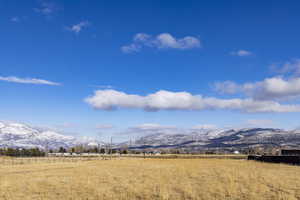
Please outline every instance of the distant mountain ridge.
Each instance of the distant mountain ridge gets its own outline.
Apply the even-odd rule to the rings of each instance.
[[[242,148],[259,145],[263,146],[266,145],[283,146],[300,147],[300,130],[288,130],[269,128],[240,128],[238,129],[202,129],[194,130],[189,133],[176,133],[178,134],[165,133],[161,131],[144,136],[133,142],[124,142],[117,144],[113,144],[114,148],[121,148],[125,146],[136,149],[153,148],[182,148],[195,149],[218,148],[229,148],[233,147]],[[21,148],[32,148],[36,147],[44,149],[46,148],[55,149],[62,147],[68,148],[79,145],[92,146],[102,145],[105,143],[89,138],[78,138],[71,136],[67,136],[55,131],[42,128],[36,128],[25,124],[12,122],[6,122],[0,121],[0,148],[6,147]]]
[[[80,145],[96,145],[100,142],[89,138],[81,138],[79,139],[72,136],[67,136],[52,130],[45,129],[32,127],[28,125],[20,123],[10,122],[6,122],[0,121],[0,148],[6,147],[21,148],[32,148],[37,147],[43,149],[47,148],[52,149],[56,149],[60,147],[68,148],[73,146]]]
[[[300,147],[300,131],[298,130],[287,131],[287,130],[271,128],[241,128],[239,129],[204,129],[193,132],[189,134],[172,134],[158,133],[149,135],[142,137],[134,142],[131,148],[192,148],[196,149],[213,148],[232,148],[236,147],[241,148],[259,145],[262,146],[266,145]],[[122,144],[125,145],[126,143]]]

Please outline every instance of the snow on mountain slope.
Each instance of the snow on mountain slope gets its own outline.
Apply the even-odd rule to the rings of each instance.
[[[182,144],[182,143],[203,142],[209,141],[211,139],[223,136],[224,135],[229,134],[226,129],[198,129],[196,130],[192,130],[191,132],[187,133],[176,133],[176,134],[160,132],[144,136],[139,139],[135,141],[135,145],[142,145],[161,146],[168,146]]]
[[[124,142],[120,144],[114,144],[114,147],[120,147],[131,144],[133,147],[142,148],[146,146],[156,148],[190,148],[204,148],[227,147],[236,147],[234,146],[245,147],[260,144],[286,145],[299,146],[300,144],[300,131],[296,130],[288,131],[279,129],[265,128],[243,128],[239,129],[194,129],[187,132],[180,132],[172,133],[161,131],[144,136],[133,142]],[[33,148],[33,147],[44,148],[49,148],[56,149],[60,147],[66,147],[66,148],[78,145],[96,146],[99,144],[103,145],[104,143],[88,137],[78,138],[64,135],[52,130],[37,128],[25,124],[0,121],[0,147]]]
[[[235,147],[233,146],[245,147],[258,144],[265,145],[271,144],[274,145],[289,145],[300,146],[300,131],[296,130],[292,131],[288,131],[280,129],[266,128],[241,128],[239,129],[218,129],[196,130],[191,131],[193,132],[182,134],[167,134],[161,133],[153,134],[142,137],[138,140],[137,140],[133,146],[138,147],[146,146],[157,147],[173,147],[177,148],[184,147],[209,148],[220,147]]]
[[[171,134],[159,133],[155,133],[157,134],[153,134],[145,136],[135,141],[135,144],[140,145],[155,145],[155,146],[163,144],[164,145],[173,145],[189,140],[193,139],[192,138],[190,135],[178,134]]]
[[[7,147],[30,148],[36,147],[41,148],[53,148],[55,149],[61,147],[69,147],[78,145],[82,144],[86,145],[93,144],[98,144],[98,141],[90,139],[89,140],[85,139],[78,139],[72,136],[67,136],[54,131],[41,129],[39,128],[35,128],[25,124],[10,122],[0,122],[0,147]]]

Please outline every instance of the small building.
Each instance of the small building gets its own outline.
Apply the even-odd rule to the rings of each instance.
[[[284,156],[300,156],[300,149],[282,149],[281,151],[281,155]]]

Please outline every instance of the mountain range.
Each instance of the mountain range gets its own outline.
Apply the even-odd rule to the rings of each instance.
[[[187,148],[196,149],[219,148],[242,148],[259,145],[268,145],[281,146],[300,147],[300,130],[288,130],[269,128],[238,128],[236,129],[203,129],[195,130],[189,133],[178,134],[166,133],[162,131],[143,136],[133,142],[125,142],[114,144],[114,148],[120,148],[125,146],[133,149],[154,148]],[[36,147],[44,149],[47,148],[56,149],[60,147],[64,147],[67,148],[78,145],[95,146],[99,144],[103,145],[104,143],[91,138],[77,138],[73,136],[68,136],[52,130],[33,127],[25,124],[12,122],[6,122],[0,121],[0,147],[27,148],[31,148]]]
[[[149,135],[140,138],[133,143],[132,148],[178,148],[197,149],[220,148],[244,148],[256,146],[265,146],[270,145],[275,146],[296,147],[300,148],[300,130],[288,130],[269,128],[239,128],[237,129],[203,129],[187,134],[166,134],[162,132]]]
[[[0,148],[6,147],[19,148],[32,148],[37,147],[43,149],[47,148],[52,149],[56,149],[60,147],[68,148],[74,146],[79,145],[83,145],[94,146],[102,143],[91,138],[83,137],[85,138],[77,138],[72,136],[68,136],[57,132],[53,130],[43,128],[33,127],[26,124],[11,122],[6,122],[0,121]]]

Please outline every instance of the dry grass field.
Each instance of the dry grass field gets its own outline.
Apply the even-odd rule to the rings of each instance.
[[[155,159],[127,158],[125,159],[101,160],[74,162],[37,163],[13,165],[0,165],[0,199],[44,200],[53,199],[57,200],[61,199],[66,200],[119,199],[128,200],[143,199],[147,200],[164,199],[176,200],[183,199],[201,199],[205,200],[216,199],[224,200],[251,199],[255,200],[262,199],[300,199],[300,167],[287,165],[263,163],[252,161],[223,159]]]

